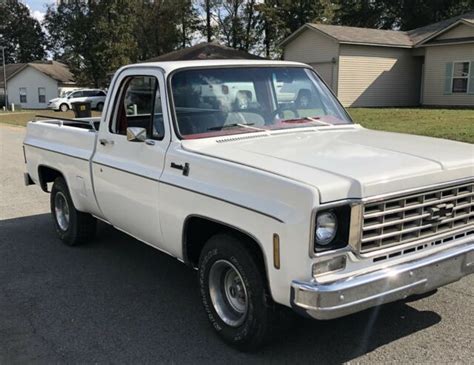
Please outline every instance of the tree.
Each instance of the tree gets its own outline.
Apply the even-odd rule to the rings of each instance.
[[[176,3],[168,0],[157,0],[153,1],[134,2],[137,9],[137,16],[138,20],[134,33],[139,46],[139,51],[138,60],[144,60],[158,56],[176,49],[182,44],[183,34],[178,29],[178,25],[181,20],[177,12]]]
[[[311,22],[331,22],[333,14],[333,2],[328,0],[296,0],[292,1],[284,0],[266,0],[256,7],[260,13],[260,29],[264,36],[263,42],[266,56],[279,55],[278,43],[291,34],[306,23]]]
[[[197,31],[201,29],[201,21],[198,16],[198,11],[195,7],[192,0],[177,0],[175,4],[176,8],[176,12],[178,15],[179,22],[178,23],[177,30],[179,34],[180,43],[180,47],[184,48],[191,45],[192,41],[195,36]]]
[[[395,14],[395,26],[403,30],[410,30],[444,20],[451,17],[460,15],[467,12],[474,10],[474,0],[407,0],[403,0],[397,4],[392,0],[390,4]]]
[[[388,0],[336,0],[337,7],[333,20],[334,24],[349,26],[372,28],[390,29],[393,28],[395,20],[392,3],[394,1]]]
[[[137,17],[135,13],[134,0],[103,0],[86,4],[79,2],[73,2],[61,5],[56,8],[48,7],[44,22],[49,34],[50,45],[54,58],[65,61],[70,67],[78,83],[85,84],[92,84],[97,87],[107,84],[107,74],[113,72],[121,66],[136,61],[138,52],[136,40],[133,36]]]
[[[102,0],[91,6],[92,14],[92,19],[94,23],[94,30],[96,33],[95,41],[92,50],[102,70],[102,77],[124,65],[136,62],[138,53],[138,45],[133,33],[138,18],[136,12],[135,1],[131,0]],[[106,82],[106,78],[101,78],[97,80],[102,85]]]
[[[257,6],[257,1],[253,0],[227,0],[217,7],[216,16],[217,27],[220,34],[220,40],[230,47],[243,50],[248,51],[259,43],[261,38],[258,32],[258,26],[259,16]]]
[[[474,10],[474,0],[335,0],[336,7],[334,19],[335,24],[351,26],[386,29],[409,30],[427,25]]]
[[[218,0],[202,0],[199,6],[201,10],[204,15],[205,21],[205,25],[202,29],[201,32],[207,40],[207,42],[211,42],[214,35],[215,25],[212,23],[215,18],[215,11],[218,4]]]
[[[17,0],[9,0],[0,3],[0,46],[5,47],[5,53],[6,63],[25,63],[33,61],[45,59],[46,55],[45,48],[46,42],[46,38],[39,22],[31,16],[28,8]]]

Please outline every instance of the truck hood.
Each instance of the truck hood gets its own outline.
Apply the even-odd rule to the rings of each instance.
[[[466,178],[474,176],[474,145],[446,140],[410,135],[369,130],[357,125],[339,127],[324,127],[280,132],[243,134],[210,139],[185,140],[182,144],[184,149],[190,151],[256,168],[311,185],[319,191],[321,202],[328,202],[347,198],[362,198]]]

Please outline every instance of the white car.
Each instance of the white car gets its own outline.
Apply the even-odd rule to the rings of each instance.
[[[82,89],[80,90],[72,91],[65,94],[64,97],[60,97],[53,99],[48,102],[48,108],[53,110],[66,112],[72,108],[72,104],[76,102],[87,102],[91,103],[91,108],[96,110],[102,111],[104,104],[106,96],[105,91],[98,89]]]
[[[123,67],[114,75],[101,118],[29,122],[24,143],[26,165],[25,184],[37,184],[51,195],[51,210],[57,235],[67,246],[92,241],[99,219],[197,269],[203,308],[213,328],[225,341],[243,350],[255,349],[270,335],[282,305],[315,319],[333,319],[412,295],[429,292],[474,272],[474,146],[466,143],[365,129],[354,122],[311,67],[300,63],[260,60],[207,60],[139,64]]]

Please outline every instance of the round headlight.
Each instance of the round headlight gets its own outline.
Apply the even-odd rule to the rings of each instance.
[[[316,228],[316,244],[323,246],[328,244],[335,238],[337,230],[337,220],[336,215],[332,212],[324,212],[317,215]]]

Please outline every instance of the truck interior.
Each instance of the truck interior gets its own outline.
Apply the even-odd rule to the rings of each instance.
[[[227,134],[230,128],[234,129],[233,133],[243,133],[252,130],[241,125],[267,129],[282,128],[282,122],[289,119],[294,120],[307,117],[326,118],[333,124],[350,123],[350,118],[326,87],[313,72],[301,67],[281,67],[251,68],[243,67],[241,68],[230,68],[194,69],[179,71],[173,75],[171,83],[174,106],[179,133],[184,138],[198,138],[212,135]],[[288,124],[284,127],[298,127],[297,123]]]

